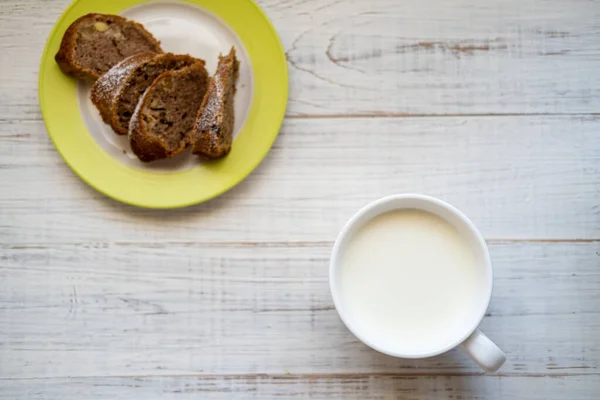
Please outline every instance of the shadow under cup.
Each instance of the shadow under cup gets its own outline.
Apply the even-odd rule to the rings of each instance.
[[[384,198],[366,206],[350,219],[339,234],[333,249],[330,268],[330,286],[335,305],[342,320],[349,330],[359,339],[372,348],[385,354],[403,358],[424,358],[441,354],[459,345],[473,333],[483,318],[491,297],[493,278],[490,256],[486,244],[478,230],[468,218],[457,209],[437,199],[421,195],[397,195]],[[345,297],[342,280],[342,260],[349,243],[360,229],[379,215],[398,210],[421,210],[438,216],[451,225],[466,241],[471,250],[476,268],[482,270],[476,272],[481,276],[476,280],[479,286],[467,309],[461,310],[460,317],[449,322],[431,321],[436,316],[422,315],[422,324],[438,327],[419,338],[420,343],[408,342],[400,337],[392,343],[388,340],[382,340],[383,333],[373,328],[365,318],[358,316]],[[395,304],[384,304],[386,314],[393,318]],[[419,299],[414,299],[416,305]]]

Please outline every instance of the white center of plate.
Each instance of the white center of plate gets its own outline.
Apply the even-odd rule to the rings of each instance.
[[[235,98],[235,115],[234,138],[238,133],[244,124],[251,105],[253,94],[253,77],[251,65],[245,49],[240,39],[226,23],[213,14],[201,8],[189,4],[177,2],[149,2],[128,9],[121,13],[122,16],[139,22],[159,40],[164,51],[180,54],[188,54],[206,61],[206,68],[211,76],[215,72],[219,54],[227,54],[232,46],[235,46],[237,56],[240,61],[240,71]],[[95,140],[108,154],[131,167],[156,172],[175,172],[190,169],[202,162],[188,151],[171,159],[157,161],[150,163],[143,163],[132,153],[127,137],[116,135],[108,125],[104,124],[98,111],[89,98],[91,85],[79,82],[77,90],[78,102],[81,114],[88,130]]]

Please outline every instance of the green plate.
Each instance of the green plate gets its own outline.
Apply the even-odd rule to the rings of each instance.
[[[252,0],[192,0],[176,2],[147,2],[143,0],[76,0],[62,15],[51,32],[42,57],[39,76],[39,97],[42,114],[50,137],[66,163],[86,182],[99,191],[119,201],[138,206],[152,208],[176,208],[203,202],[227,191],[249,175],[266,155],[277,135],[284,117],[288,93],[288,79],[285,55],[274,28],[259,7]],[[220,161],[203,163],[188,154],[179,160],[146,164],[139,162],[128,150],[127,141],[114,135],[101,121],[97,111],[92,107],[87,95],[89,87],[62,74],[54,60],[64,33],[70,24],[80,16],[93,12],[119,14],[140,21],[161,41],[165,51],[188,53],[206,60],[208,72],[213,73],[219,51],[225,54],[232,44],[236,45],[241,64],[241,70],[236,97],[236,134],[231,153]]]

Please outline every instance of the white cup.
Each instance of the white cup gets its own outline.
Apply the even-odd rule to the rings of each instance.
[[[330,262],[329,281],[334,304],[342,320],[347,327],[357,338],[370,347],[380,352],[391,356],[414,359],[432,357],[446,352],[459,346],[481,367],[488,372],[495,372],[505,363],[506,357],[502,351],[485,335],[477,328],[484,316],[491,298],[493,282],[493,274],[491,260],[487,246],[481,234],[470,220],[461,212],[445,202],[428,196],[415,194],[405,194],[386,197],[369,204],[357,212],[346,224],[338,236],[334,245]],[[343,299],[340,295],[339,287],[340,255],[356,231],[373,218],[385,212],[404,209],[415,209],[425,211],[439,216],[456,228],[468,241],[473,251],[477,264],[486,269],[487,282],[483,297],[473,299],[478,314],[473,316],[471,325],[465,325],[458,337],[447,346],[440,348],[435,348],[426,353],[400,353],[394,350],[387,348],[365,332],[360,326],[361,322],[349,317],[351,311],[345,308]]]

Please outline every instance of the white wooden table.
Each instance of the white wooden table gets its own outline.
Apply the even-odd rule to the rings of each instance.
[[[286,50],[290,74],[290,98],[286,121],[269,156],[245,182],[216,200],[191,208],[169,211],[141,210],[112,201],[82,183],[63,162],[46,134],[37,102],[37,68],[48,33],[69,0],[1,0],[0,15],[0,399],[10,400],[307,398],[322,399],[598,399],[600,391],[600,2],[579,0],[432,0],[428,1],[366,0],[263,0],[259,2],[277,27]],[[423,361],[398,360],[374,352],[358,342],[344,327],[333,308],[327,282],[328,258],[332,242],[345,221],[361,206],[379,197],[400,192],[420,192],[443,198],[469,214],[488,240],[496,270],[495,292],[482,329],[507,352],[509,361],[498,374],[486,375],[459,351]]]

